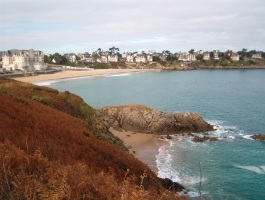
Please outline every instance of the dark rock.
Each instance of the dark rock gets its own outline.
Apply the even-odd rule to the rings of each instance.
[[[218,138],[216,137],[210,137],[206,136],[202,137],[195,136],[192,140],[194,142],[202,142],[209,141],[213,142],[214,141],[218,141]]]
[[[185,188],[185,187],[180,184],[176,182],[174,182],[171,180],[167,178],[159,178],[160,182],[161,180],[162,185],[165,189],[170,190],[176,192],[180,192],[186,189]]]
[[[173,138],[169,135],[168,134],[166,138],[168,139],[172,139]]]
[[[265,141],[265,134],[254,134],[256,135],[252,135],[251,138],[255,140],[264,141]]]
[[[205,136],[204,137],[200,137],[196,136],[191,140],[194,142],[203,142],[208,140],[209,138]]]
[[[208,140],[211,142],[219,141],[220,140],[216,137],[212,137]]]

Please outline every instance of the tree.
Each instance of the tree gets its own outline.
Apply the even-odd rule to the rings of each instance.
[[[247,53],[247,49],[245,48],[242,49],[242,50],[237,53],[241,56],[242,59],[246,60]]]
[[[99,58],[99,53],[98,55],[97,51],[96,51],[92,53],[92,57],[95,61],[96,63],[98,58]]]
[[[110,48],[109,49],[109,54],[111,55],[115,55],[119,54],[119,48],[117,48],[114,46]]]
[[[210,54],[210,58],[213,59],[214,59],[214,54],[211,50]]]
[[[203,54],[198,54],[196,57],[196,59],[201,61],[202,59],[203,61]]]
[[[97,48],[99,49],[96,51],[99,56],[102,51],[101,48]]]
[[[166,50],[162,51],[162,53],[168,56],[169,55],[171,55],[171,52],[169,50]]]
[[[166,57],[166,61],[173,61],[177,60],[177,57],[173,55],[169,55]]]
[[[262,55],[263,56],[261,57],[265,59],[265,52],[261,52]]]
[[[193,49],[192,48],[189,52],[189,54],[194,54],[195,50]]]
[[[160,62],[162,60],[157,56],[153,56],[153,61],[156,62]]]
[[[52,56],[54,60],[55,60],[57,64],[61,64],[63,62],[63,58],[62,57],[59,53],[54,53],[56,54],[52,54],[54,55]]]

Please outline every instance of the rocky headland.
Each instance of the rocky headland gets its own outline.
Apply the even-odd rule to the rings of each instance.
[[[165,135],[171,134],[194,133],[210,131],[214,130],[213,126],[204,121],[202,117],[197,113],[188,113],[190,112],[183,113],[179,113],[169,114],[158,110],[152,109],[142,105],[130,104],[132,105],[112,106],[95,109],[95,113],[101,120],[104,125],[108,128],[112,127],[117,130],[121,130],[140,133],[161,134],[167,134]]]

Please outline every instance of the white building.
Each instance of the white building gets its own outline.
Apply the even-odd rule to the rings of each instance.
[[[68,61],[68,62],[73,63],[77,63],[77,56],[73,53],[68,53],[70,54],[66,54],[64,55]]]
[[[108,55],[108,62],[118,62],[118,56],[116,55]]]
[[[232,53],[231,58],[231,60],[235,61],[239,61],[240,57],[238,53]]]
[[[14,49],[12,50],[8,50],[4,56],[2,58],[2,64],[4,69],[12,71],[13,70],[31,71],[40,70],[44,70],[47,68],[47,64],[45,63],[44,62],[44,55],[42,51],[34,50],[33,49],[27,50],[20,50]]]
[[[126,62],[128,62],[133,63],[134,61],[134,56],[131,54],[127,54],[126,58]]]
[[[128,54],[127,53],[123,53],[122,56],[123,59],[126,59]]]
[[[147,56],[147,61],[149,62],[153,62],[153,56],[149,54]]]
[[[262,58],[262,54],[260,53],[256,53],[252,55],[252,58],[256,58],[261,59]]]
[[[92,56],[92,55],[86,52],[87,53],[81,54],[79,56],[81,61],[84,62],[88,62],[92,63],[96,61],[95,60]]]
[[[187,54],[187,53],[180,52],[176,55],[179,61],[184,61],[184,62],[188,61]]]
[[[197,59],[196,60],[196,55],[194,54],[187,54],[187,55],[186,59],[187,57],[187,61],[196,61]]]
[[[138,63],[146,63],[147,61],[146,57],[144,55],[140,54],[138,54],[135,59],[135,62]]]
[[[217,52],[214,53],[214,58],[215,60],[219,60],[219,56]]]
[[[96,61],[100,63],[108,63],[108,52],[101,51],[98,55],[99,55],[99,56]]]
[[[209,52],[205,52],[204,54],[203,52],[203,60],[210,60],[210,53]]]

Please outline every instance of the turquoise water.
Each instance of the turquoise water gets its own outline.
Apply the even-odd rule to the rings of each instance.
[[[159,176],[172,178],[186,186],[189,190],[189,195],[197,199],[199,194],[200,168],[202,173],[202,195],[209,199],[265,199],[265,142],[252,141],[249,136],[256,133],[265,133],[265,70],[200,70],[196,71],[182,71],[154,72],[103,76],[64,80],[52,82],[40,83],[64,91],[69,91],[80,96],[89,104],[94,107],[101,107],[109,105],[118,105],[131,103],[144,104],[150,107],[172,113],[176,111],[185,112],[199,112],[207,121],[215,126],[217,130],[209,133],[221,139],[217,142],[193,143],[189,137],[177,137],[170,141],[168,145],[161,148],[157,158],[157,164],[159,168]]]

